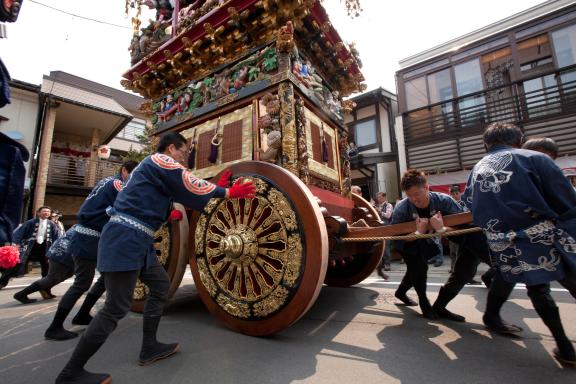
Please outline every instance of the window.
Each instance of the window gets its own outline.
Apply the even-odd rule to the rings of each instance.
[[[457,94],[460,96],[480,91],[483,89],[479,58],[457,65],[454,68],[456,82]]]
[[[374,119],[369,120],[357,123],[354,128],[355,136],[355,143],[359,148],[377,144],[376,123]]]
[[[576,64],[576,24],[551,33],[554,46],[554,50],[559,68],[565,67],[571,65]]]
[[[140,142],[139,136],[144,135],[145,125],[144,121],[132,120],[119,132],[116,138],[133,141]]]
[[[407,110],[411,110],[426,106],[428,103],[428,99],[426,85],[426,77],[421,77],[410,81],[405,82],[405,90]]]
[[[482,90],[483,86],[479,59],[475,59],[455,66],[454,68],[457,92],[458,96],[474,93]],[[485,100],[484,96],[480,94],[459,100],[459,106],[462,126],[473,125],[483,121],[484,117],[484,112]]]
[[[452,99],[453,95],[450,76],[449,69],[446,69],[427,76],[430,99],[430,104]],[[438,133],[443,132],[452,125],[454,120],[452,103],[446,103],[439,106],[433,107],[432,111],[435,117],[433,123],[433,127],[434,133]]]
[[[543,34],[536,37],[519,42],[517,45],[518,56],[522,74],[525,77],[539,74],[553,69],[553,66],[551,58],[552,54],[549,40],[547,34]]]
[[[450,70],[446,69],[430,75],[428,75],[428,85],[430,96],[430,104],[452,99],[453,96],[452,91],[449,71]]]
[[[554,46],[554,50],[559,68],[561,68],[575,64],[576,64],[576,24],[551,33]],[[573,94],[576,90],[576,72],[574,70],[560,74],[560,79],[562,83],[565,94],[569,93]]]
[[[529,116],[531,118],[560,112],[559,106],[560,104],[560,97],[556,81],[553,74],[523,82],[524,89]]]

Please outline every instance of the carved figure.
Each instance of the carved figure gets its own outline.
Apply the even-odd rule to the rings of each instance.
[[[260,151],[260,160],[275,163],[277,159],[278,152],[281,146],[282,142],[281,137],[281,133],[275,130],[271,130],[266,137],[267,141],[267,148],[264,152],[261,148]]]
[[[282,26],[279,30],[277,36],[277,48],[279,52],[288,53],[292,51],[294,47],[293,33],[293,29],[292,22],[288,21],[285,26]]]
[[[161,108],[159,113],[158,114],[159,120],[163,122],[167,121],[171,119],[173,114],[177,112],[178,108],[178,104],[174,101],[174,98],[172,94],[169,94],[166,98],[166,100],[161,102]]]
[[[243,66],[245,67],[240,68],[235,79],[234,78],[233,88],[232,92],[235,92],[241,89],[244,85],[246,83],[248,74],[249,68],[248,66]]]
[[[141,56],[140,45],[140,37],[136,34],[135,34],[132,39],[131,43],[128,49],[130,53],[131,61],[131,65],[133,65],[140,60]]]

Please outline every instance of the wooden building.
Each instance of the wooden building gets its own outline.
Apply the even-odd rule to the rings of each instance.
[[[561,167],[569,166],[576,154],[576,5],[575,1],[557,0],[543,3],[463,36],[400,61],[401,69],[396,73],[398,92],[399,116],[397,123],[403,127],[406,162],[400,168],[419,168],[429,172],[432,185],[465,182],[469,169],[484,155],[482,135],[484,129],[490,122],[503,121],[517,124],[527,136],[544,136],[553,138],[559,145]]]

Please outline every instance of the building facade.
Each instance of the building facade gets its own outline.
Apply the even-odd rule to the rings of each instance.
[[[44,77],[41,85],[34,85],[15,80],[10,81],[11,103],[0,110],[0,130],[16,138],[26,146],[32,155],[27,167],[26,191],[25,199],[26,211],[22,217],[30,217],[39,206],[46,205],[59,209],[64,216],[64,223],[73,224],[77,212],[84,199],[98,181],[117,172],[125,154],[131,150],[138,151],[143,147],[139,139],[144,133],[146,118],[139,108],[143,100],[141,97],[93,82],[61,71],[54,71]],[[101,150],[103,146],[110,150],[110,156],[103,156]]]
[[[490,122],[501,121],[515,123],[521,128],[527,137],[542,136],[554,138],[560,147],[559,166],[572,167],[576,160],[576,1],[549,1],[441,45],[400,61],[401,70],[396,73],[399,111],[398,125],[402,127],[404,148],[399,151],[405,154],[400,168],[419,168],[429,172],[431,185],[443,188],[450,184],[465,182],[470,168],[485,154],[482,139],[483,130]]]
[[[360,186],[363,191],[363,196],[368,199],[373,198],[377,192],[385,192],[389,201],[396,201],[400,196],[398,171],[399,173],[398,150],[394,122],[394,118],[397,112],[397,104],[396,95],[382,88],[378,88],[355,97],[351,99],[356,105],[354,109],[344,117],[350,136],[350,142],[354,143],[351,155],[352,184]]]

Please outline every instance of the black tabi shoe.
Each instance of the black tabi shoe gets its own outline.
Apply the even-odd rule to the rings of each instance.
[[[423,317],[430,320],[434,320],[438,319],[438,315],[434,310],[433,308],[427,300],[426,299],[424,303],[421,299],[419,304],[422,312]]]
[[[149,346],[142,350],[140,354],[139,361],[139,366],[146,366],[151,364],[159,360],[164,359],[180,351],[179,343],[173,343],[167,344],[161,343],[157,343],[153,346]]]
[[[37,301],[36,299],[31,299],[25,294],[19,292],[15,294],[14,293],[13,298],[23,304],[29,304],[33,303]]]
[[[64,329],[63,327],[50,327],[46,330],[44,335],[46,339],[56,341],[62,341],[72,339],[78,337],[78,333]]]
[[[405,294],[401,294],[397,292],[395,292],[395,297],[401,301],[406,306],[418,306],[418,303],[413,300]]]
[[[559,349],[558,348],[554,348],[553,353],[554,356],[558,361],[561,365],[572,368],[576,368],[576,357],[572,356],[568,357],[562,356]]]
[[[504,335],[515,335],[523,331],[521,327],[511,324],[505,322],[500,318],[491,318],[484,315],[483,318],[483,322],[486,328],[493,332]]]
[[[433,309],[438,316],[440,318],[449,320],[457,322],[465,322],[465,317],[454,313],[450,311],[445,308],[441,308],[434,306],[433,305]]]
[[[52,294],[49,289],[47,290],[39,290],[39,292],[44,300],[47,300],[56,298],[57,296]]]
[[[81,371],[71,372],[64,370],[56,379],[55,384],[109,384],[113,381],[109,374],[101,373],[91,373],[82,369]]]

